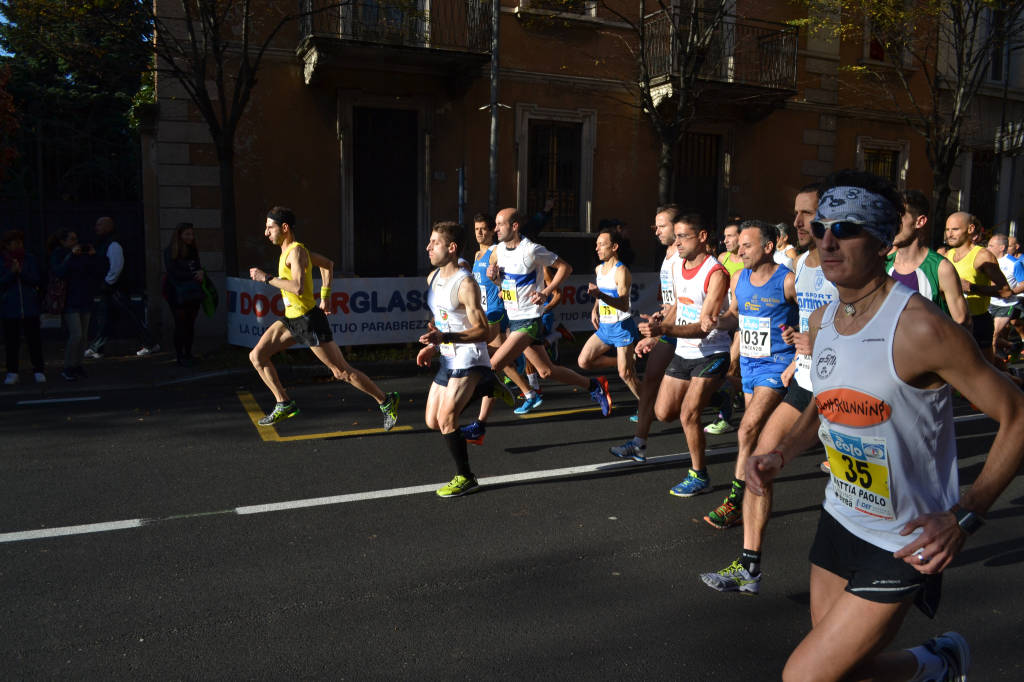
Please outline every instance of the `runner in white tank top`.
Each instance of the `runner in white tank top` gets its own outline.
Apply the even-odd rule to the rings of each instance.
[[[750,493],[760,495],[787,462],[818,441],[824,444],[833,468],[811,553],[810,604],[813,628],[791,655],[782,674],[787,679],[829,679],[879,677],[890,679],[964,679],[971,659],[965,639],[950,631],[910,650],[882,652],[895,636],[912,602],[931,616],[938,604],[938,580],[986,512],[1015,475],[1024,459],[1024,395],[983,358],[972,338],[934,306],[886,276],[884,258],[900,220],[901,198],[886,180],[858,171],[843,171],[827,179],[812,229],[821,255],[823,272],[838,287],[837,301],[813,313],[809,321],[813,352],[811,369],[815,398],[776,449],[751,457],[746,470]],[[973,487],[959,496],[952,415],[949,404],[950,385],[997,422],[1000,428]]]
[[[647,439],[654,419],[654,406],[665,371],[673,357],[677,340],[671,337],[657,337],[643,338],[636,344],[635,355],[647,357],[646,368],[639,389],[637,414],[631,418],[637,425],[632,438],[621,445],[611,447],[610,451],[615,457],[642,462],[646,460]],[[661,299],[661,309],[657,312],[643,318],[648,319],[675,319],[674,269],[678,268],[681,261],[675,243],[673,224],[679,213],[679,206],[669,205],[657,209],[653,228],[657,239],[666,249],[659,276]]]
[[[426,250],[432,266],[438,268],[428,279],[428,302],[433,314],[432,329],[418,339],[425,346],[416,356],[418,366],[429,366],[434,356],[441,355],[442,363],[431,384],[426,403],[425,421],[428,428],[440,431],[455,462],[457,473],[450,482],[437,491],[439,497],[456,497],[472,491],[478,484],[469,464],[466,440],[458,425],[460,415],[471,399],[480,393],[503,388],[490,371],[486,345],[489,331],[487,318],[481,303],[479,287],[469,273],[458,266],[458,255],[462,239],[460,226],[452,221],[435,223]]]

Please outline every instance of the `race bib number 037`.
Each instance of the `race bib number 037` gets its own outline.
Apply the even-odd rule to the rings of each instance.
[[[771,318],[740,315],[739,320],[740,346],[740,355],[749,358],[763,358],[770,356],[771,342]]]

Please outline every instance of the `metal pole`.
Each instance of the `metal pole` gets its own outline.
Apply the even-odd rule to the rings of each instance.
[[[501,0],[491,0],[492,4],[491,31],[490,100],[489,179],[488,211],[491,216],[495,215],[498,210],[498,116],[499,112],[498,99],[499,67],[499,32]]]

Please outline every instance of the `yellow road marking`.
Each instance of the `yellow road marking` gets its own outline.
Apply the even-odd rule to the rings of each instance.
[[[520,418],[525,419],[532,419],[581,413],[600,411],[600,407],[594,407],[578,408],[574,409],[528,413],[524,415],[516,415]]]
[[[242,405],[246,411],[262,440],[270,442],[287,442],[320,439],[389,433],[404,431],[412,431],[413,427],[409,425],[396,426],[389,432],[379,427],[322,433],[304,434],[289,436],[280,436],[275,426],[260,426],[257,422],[263,417],[263,413],[251,393],[247,391],[238,391],[237,394]]]

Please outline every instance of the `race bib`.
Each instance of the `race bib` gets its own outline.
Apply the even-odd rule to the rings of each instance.
[[[518,311],[519,307],[519,301],[516,281],[510,278],[504,278],[501,283],[501,290],[500,295],[506,309],[511,312]]]
[[[674,288],[671,273],[662,273],[660,279],[661,295],[662,303],[667,306],[671,306],[674,300]]]
[[[831,471],[832,489],[839,501],[854,510],[882,519],[891,520],[895,518],[895,511],[891,500],[889,470],[885,438],[849,436],[829,429],[822,424],[819,429],[819,437],[825,448]]]
[[[795,358],[797,371],[806,372],[810,372],[811,362],[811,355],[796,354]],[[805,311],[801,310],[799,313],[799,328],[801,333],[807,333],[809,329],[809,323],[810,311]]]
[[[749,358],[763,358],[770,356],[771,342],[771,318],[740,315],[739,320],[740,346],[740,355]]]
[[[451,331],[450,324],[447,318],[447,312],[443,308],[441,311],[441,319],[435,320],[435,325],[440,332],[444,333],[448,333]],[[455,354],[455,347],[454,343],[441,343],[438,347],[442,356],[446,358],[454,358]]]
[[[617,310],[612,306],[602,302],[598,307],[599,319],[603,322],[615,322],[617,316],[616,314]]]
[[[700,308],[694,304],[680,304],[677,304],[676,324],[680,325],[697,323],[700,318]]]

